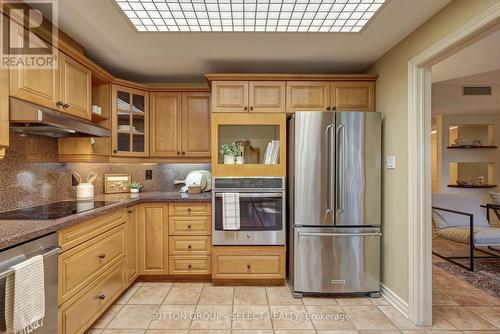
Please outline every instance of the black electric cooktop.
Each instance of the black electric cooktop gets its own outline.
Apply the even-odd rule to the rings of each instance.
[[[0,220],[50,220],[63,218],[75,214],[106,206],[117,202],[95,201],[63,201],[39,206],[13,210],[11,211],[0,212]]]

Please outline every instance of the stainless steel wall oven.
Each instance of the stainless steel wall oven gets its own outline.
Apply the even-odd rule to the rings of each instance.
[[[286,207],[285,182],[284,178],[264,177],[247,177],[243,178],[235,177],[228,178],[217,177],[213,179],[212,199],[213,231],[213,245],[284,245],[286,237]],[[240,225],[240,230],[223,230],[223,193],[239,193]]]

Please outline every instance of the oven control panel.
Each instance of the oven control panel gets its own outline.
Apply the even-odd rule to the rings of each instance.
[[[213,183],[213,188],[216,189],[224,188],[229,189],[284,189],[284,178],[214,178]]]

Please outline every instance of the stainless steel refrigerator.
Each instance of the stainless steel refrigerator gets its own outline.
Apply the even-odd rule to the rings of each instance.
[[[369,293],[376,296],[380,291],[381,198],[381,119],[379,113],[369,112],[296,112],[288,122],[288,166],[289,216],[290,220],[288,238],[288,272],[289,284],[295,295],[300,296],[305,293]]]

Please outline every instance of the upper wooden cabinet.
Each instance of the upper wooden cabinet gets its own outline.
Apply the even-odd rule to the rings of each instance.
[[[306,111],[326,111],[330,110],[343,111],[375,111],[375,82],[371,81],[344,81],[322,82],[307,81],[301,82],[295,81],[287,82],[287,112]]]
[[[212,112],[275,112],[277,113],[285,112],[285,82],[281,81],[216,81],[212,83]]]
[[[62,53],[59,53],[59,64],[58,69],[10,68],[10,95],[23,100],[49,108],[54,109],[79,117],[86,119],[91,119],[91,71],[76,61]]]
[[[92,82],[91,71],[71,58],[61,53],[60,58],[59,70],[60,76],[60,99],[63,103],[62,108],[63,112],[79,117],[91,120],[91,104]]]
[[[182,94],[177,92],[169,93],[162,93],[151,93],[151,122],[150,151],[150,155],[156,157],[176,157],[181,155],[180,140],[181,142],[180,132],[181,106]]]
[[[116,85],[112,85],[112,155],[117,156],[124,156],[147,157],[149,154],[149,93],[144,91]]]
[[[331,82],[331,106],[336,108],[339,111],[375,111],[375,82],[358,81],[360,82]]]
[[[303,82],[299,81],[294,81],[292,82],[287,82],[287,112],[304,111],[325,111],[330,105],[330,82],[317,82],[307,81]]]
[[[161,92],[159,93],[151,93],[151,146],[150,155],[156,157],[206,158],[210,157],[210,92]]]

